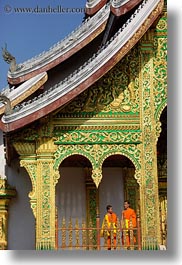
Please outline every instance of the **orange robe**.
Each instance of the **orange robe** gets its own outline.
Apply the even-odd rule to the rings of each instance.
[[[135,211],[131,208],[128,208],[128,209],[122,211],[122,219],[125,223],[125,226],[122,228],[129,228],[130,220],[132,220],[132,225],[134,229],[136,226],[136,215]],[[130,235],[128,232],[126,235],[126,242],[128,248],[130,245]],[[136,239],[134,236],[133,239],[134,243],[136,243]],[[123,234],[122,237],[122,243],[124,244]]]
[[[107,230],[108,228],[107,233],[108,237],[107,240],[107,247],[109,251],[111,248],[111,234],[109,230],[111,228],[111,224],[113,224],[113,227],[116,228],[117,226],[117,215],[114,213],[111,214],[107,213],[104,218],[102,225],[101,236],[103,236],[103,233],[105,222],[107,223]],[[113,233],[114,241],[113,239],[114,249],[116,249],[116,230],[114,229]]]

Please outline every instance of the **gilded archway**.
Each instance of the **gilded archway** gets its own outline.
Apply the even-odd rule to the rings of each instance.
[[[55,170],[58,170],[60,163],[66,158],[71,155],[79,154],[84,156],[91,162],[92,166],[92,178],[97,188],[98,188],[100,182],[102,178],[102,165],[105,159],[109,156],[113,154],[117,154],[124,155],[130,159],[133,163],[136,169],[135,175],[135,179],[136,177],[138,183],[140,183],[140,152],[136,145],[135,144],[123,145],[113,145],[105,144],[97,145],[99,144],[94,144],[92,145],[59,145],[54,155],[55,156],[54,167]]]

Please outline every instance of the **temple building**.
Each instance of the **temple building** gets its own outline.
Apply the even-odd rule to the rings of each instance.
[[[106,206],[110,204],[118,217],[117,234],[117,250],[159,250],[161,245],[167,248],[167,0],[86,0],[83,23],[69,35],[46,51],[20,64],[16,64],[16,58],[8,52],[7,47],[3,48],[3,58],[10,66],[7,75],[8,85],[0,92],[0,249],[21,249],[54,250],[69,249],[100,250],[105,249],[104,240],[99,233],[103,218],[106,212]],[[120,219],[125,199],[129,201],[137,216],[137,227],[120,228]],[[130,235],[132,246],[122,245],[121,234]]]

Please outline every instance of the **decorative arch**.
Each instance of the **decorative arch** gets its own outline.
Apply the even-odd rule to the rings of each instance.
[[[59,166],[63,160],[72,155],[81,155],[87,158],[90,162],[92,166],[92,178],[97,188],[98,188],[99,185],[102,179],[102,167],[104,160],[108,157],[112,155],[123,155],[130,159],[133,163],[135,167],[136,171],[135,172],[135,177],[138,183],[140,183],[140,174],[139,174],[141,166],[140,165],[141,158],[140,151],[136,144],[127,144],[129,145],[117,144],[93,144],[91,145],[87,144],[83,145],[77,144],[79,145],[59,145],[54,155],[55,156],[54,167],[55,170],[58,171]]]
[[[158,107],[155,112],[154,116],[156,121],[159,122],[160,121],[160,117],[163,111],[167,105],[167,97],[166,99],[162,101],[162,102]]]
[[[131,158],[128,156],[123,152],[124,153],[118,152],[114,152],[112,153],[108,153],[104,154],[102,158],[101,159],[101,166],[103,166],[104,161],[109,157],[115,155],[121,155],[122,157],[122,155],[126,157],[131,160],[134,166],[135,166],[135,165]]]
[[[162,114],[162,113],[167,106],[167,99],[163,101],[158,108],[155,113],[156,127],[156,142],[157,142],[161,132],[161,124],[162,126],[160,119],[160,118]]]
[[[90,154],[88,148],[82,148],[84,147],[79,145],[73,146],[68,145],[66,146],[60,145],[57,150],[55,154],[54,169],[57,170],[62,162],[67,158],[73,155],[81,155],[88,159],[93,166],[94,162],[93,158]],[[84,149],[86,150],[83,150]]]
[[[139,174],[141,166],[140,165],[139,161],[137,161],[137,160],[134,155],[133,155],[126,150],[122,146],[122,150],[119,151],[118,149],[117,152],[114,148],[111,152],[111,150],[107,153],[103,154],[103,155],[100,160],[101,168],[105,160],[109,157],[113,155],[122,155],[126,157],[131,160],[135,168],[135,172],[134,177],[137,181],[138,184],[140,184],[140,174]]]
[[[88,159],[92,166],[93,169],[93,167],[94,161],[93,156],[90,155],[91,147],[92,146],[78,145],[73,145],[75,146],[69,145],[59,145],[59,146],[57,149],[57,150],[54,155],[55,155],[54,166],[55,171],[58,172],[58,169],[61,163],[67,158],[73,155],[81,155]],[[60,177],[60,174],[57,174],[57,179],[56,183],[57,183]]]

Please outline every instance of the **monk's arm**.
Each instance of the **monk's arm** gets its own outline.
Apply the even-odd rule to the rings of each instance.
[[[132,218],[133,222],[133,226],[136,227],[136,214],[134,210],[133,209]]]

